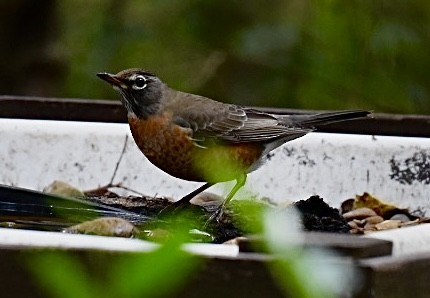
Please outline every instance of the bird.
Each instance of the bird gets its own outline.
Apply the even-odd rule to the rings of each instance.
[[[246,181],[247,174],[259,168],[269,152],[285,143],[301,137],[315,130],[318,126],[335,122],[367,117],[372,113],[365,110],[349,110],[304,114],[272,114],[254,108],[225,103],[202,96],[176,90],[170,87],[152,72],[137,67],[120,71],[115,74],[104,72],[97,73],[98,77],[112,85],[113,89],[119,93],[121,101],[127,112],[128,123],[134,140],[140,150],[153,165],[174,177],[189,181],[206,182],[168,207],[170,211],[183,207],[194,197],[216,183],[235,180],[235,184],[218,209],[216,217],[218,220],[222,211]]]

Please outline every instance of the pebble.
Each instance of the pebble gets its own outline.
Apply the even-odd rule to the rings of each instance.
[[[358,228],[354,229],[351,229],[350,232],[352,234],[362,234],[364,233],[364,229],[362,228]]]
[[[120,218],[112,217],[104,217],[93,220],[84,222],[65,229],[62,231],[66,233],[79,234],[87,234],[103,236],[107,236],[124,237],[128,238],[133,236],[137,234],[138,232],[137,228],[132,224],[126,220]]]
[[[353,219],[353,223],[354,222],[359,226],[361,227],[365,225],[366,224],[366,220],[364,219],[358,220],[360,219]]]
[[[390,219],[391,220],[400,220],[402,222],[409,222],[410,220],[410,219],[407,215],[403,214],[397,214],[393,215]]]
[[[357,223],[354,221],[350,221],[349,220],[348,225],[350,228],[351,229],[357,229],[359,227]]]
[[[340,208],[341,214],[344,214],[353,210],[354,209],[355,199],[348,199],[343,202],[342,203]]]
[[[362,207],[348,212],[342,215],[346,220],[357,219],[362,219],[373,216],[377,216],[376,212],[375,211],[371,209],[366,207]]]
[[[80,190],[67,183],[63,181],[56,180],[42,190],[44,191],[42,192],[54,195],[58,195],[68,197],[80,198],[84,198],[86,197],[84,193]]]
[[[378,215],[374,216],[371,216],[365,219],[367,225],[368,224],[374,224],[372,225],[380,223],[384,221],[384,218]]]
[[[376,225],[384,221],[384,220],[381,216],[375,215],[377,216],[372,216],[362,220],[363,221],[365,222],[364,227],[365,230],[368,231],[375,231],[377,230]]]
[[[414,219],[416,220],[406,222],[402,222],[400,226],[403,227],[411,226],[416,225],[420,223],[420,219],[416,218],[418,219]]]
[[[399,220],[386,220],[382,222],[375,225],[376,230],[386,230],[398,228],[400,227],[401,221]]]
[[[366,223],[364,227],[365,230],[370,231],[374,231],[378,230],[376,228],[376,224],[372,223]]]
[[[216,194],[209,192],[202,192],[197,195],[190,200],[190,203],[204,207],[208,205],[213,205],[218,206],[223,202],[224,198]]]

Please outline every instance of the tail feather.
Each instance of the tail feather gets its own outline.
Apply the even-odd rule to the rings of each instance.
[[[344,121],[362,118],[368,117],[371,113],[370,111],[360,110],[347,110],[345,111],[341,111],[321,113],[316,114],[298,115],[290,115],[289,120],[301,126],[308,127],[312,127],[320,125],[323,125],[331,123]]]

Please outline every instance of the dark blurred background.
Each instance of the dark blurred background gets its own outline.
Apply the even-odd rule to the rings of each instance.
[[[271,0],[262,1],[154,0],[141,1],[121,0],[88,1],[82,0],[11,0],[0,2],[0,94],[118,99],[114,91],[94,75],[101,71],[116,72],[129,67],[143,67],[156,73],[172,87],[227,102],[250,105],[314,109],[366,108],[381,112],[429,114],[430,107],[430,1],[372,0],[293,0],[289,1]]]

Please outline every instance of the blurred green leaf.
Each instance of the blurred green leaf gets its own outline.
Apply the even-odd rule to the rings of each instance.
[[[43,289],[45,289],[47,294],[52,297],[59,297],[72,298],[76,297],[89,298],[100,297],[100,289],[97,284],[94,284],[88,275],[84,266],[75,258],[64,252],[45,251],[43,252],[39,252],[37,256],[31,255],[28,261],[29,263],[29,268],[34,274],[34,276]]]
[[[22,81],[20,92],[29,95],[46,90],[46,95],[69,97],[118,99],[117,94],[96,78],[95,73],[102,71],[116,72],[131,67],[142,67],[153,71],[174,88],[207,96],[220,100],[245,105],[257,105],[312,109],[369,108],[377,112],[430,113],[430,62],[429,47],[430,2],[423,0],[406,1],[394,0],[365,1],[359,0],[293,0],[247,1],[246,5],[239,1],[224,1],[210,2],[203,0],[179,1],[132,1],[105,0],[99,1],[66,0],[57,2],[57,18],[44,19],[47,23],[39,29],[51,33],[47,28],[58,28],[58,37],[48,39],[44,51],[29,52],[33,56],[25,58],[26,53],[13,49],[3,55],[20,61],[9,61],[1,75],[5,82]],[[36,80],[33,69],[49,73],[49,64],[30,65],[36,56],[44,54],[40,59],[62,59],[66,76],[59,73],[46,83],[50,88],[37,87],[33,91],[28,83]],[[2,26],[11,32],[5,35],[5,43],[22,33],[16,26]],[[0,86],[2,94],[15,92],[16,88],[11,83]],[[5,14],[10,13],[10,7],[4,7]],[[10,64],[16,65],[16,71],[11,71]],[[37,82],[48,79],[37,76]],[[33,48],[29,40],[26,47]]]
[[[100,255],[94,254],[88,268],[84,258],[75,257],[69,251],[36,251],[27,258],[28,267],[46,293],[53,297],[162,297],[174,293],[188,278],[199,262],[198,258],[182,251],[181,246],[189,239],[189,234],[186,230],[178,228],[174,236],[169,238],[167,242],[151,253],[121,253],[108,255],[104,253]]]

